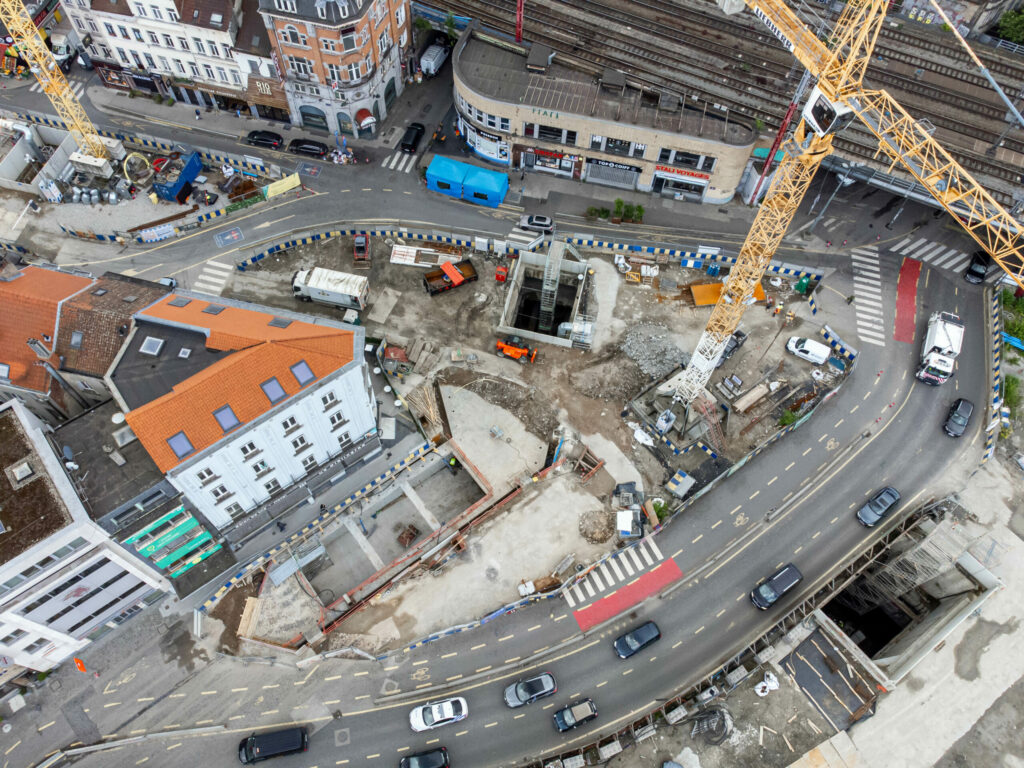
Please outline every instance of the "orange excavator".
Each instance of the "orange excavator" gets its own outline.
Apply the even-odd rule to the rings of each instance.
[[[538,352],[537,348],[530,348],[519,336],[513,336],[500,339],[496,342],[497,355],[517,360],[522,364],[531,363],[535,362]]]

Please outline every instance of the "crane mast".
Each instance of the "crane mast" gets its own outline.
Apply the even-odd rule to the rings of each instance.
[[[43,41],[39,31],[21,0],[0,0],[0,18],[15,42],[18,53],[28,64],[40,85],[73,137],[81,152],[94,158],[107,158],[109,153],[84,109],[70,88],[62,70]]]

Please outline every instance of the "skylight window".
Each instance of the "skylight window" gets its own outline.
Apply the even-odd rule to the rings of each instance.
[[[101,296],[107,293],[107,290],[103,288],[98,288],[91,293],[96,296]]]
[[[168,306],[179,307],[184,307],[193,301],[189,298],[181,296],[176,296],[175,298],[168,302]]]
[[[174,452],[177,458],[181,459],[193,452],[194,448],[183,431],[181,431],[167,439],[167,443]]]
[[[70,345],[71,349],[81,349],[84,336],[83,332],[77,331],[73,331],[71,336]]]
[[[300,386],[303,386],[314,379],[316,378],[306,361],[303,360],[291,366],[290,369]]]
[[[0,378],[5,379],[9,379],[10,373],[10,365],[8,364],[0,363]]]
[[[292,320],[285,318],[275,316],[268,324],[269,326],[279,328],[287,328],[292,322]]]
[[[210,304],[202,310],[203,313],[215,315],[219,314],[224,311],[225,307],[220,305]]]
[[[263,382],[260,386],[271,403],[275,403],[283,399],[286,395],[285,391],[275,377]]]
[[[189,358],[191,352],[191,348],[185,347],[180,347],[178,354],[178,358],[185,359]]]
[[[164,340],[156,337],[148,336],[144,341],[139,350],[141,354],[152,356],[158,356],[164,344]]]
[[[214,416],[224,431],[227,432],[238,426],[240,422],[229,405],[225,405],[213,412]]]

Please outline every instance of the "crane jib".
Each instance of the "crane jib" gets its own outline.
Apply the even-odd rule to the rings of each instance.
[[[794,52],[795,47],[793,42],[789,40],[785,34],[757,5],[752,8],[754,13],[784,45],[791,53]]]

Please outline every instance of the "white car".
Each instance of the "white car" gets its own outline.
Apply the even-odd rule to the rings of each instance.
[[[436,728],[462,720],[468,715],[468,706],[465,698],[455,697],[435,702],[430,702],[413,709],[409,714],[410,725],[413,731],[420,732]]]
[[[519,228],[521,229],[539,232],[545,234],[553,233],[554,223],[550,217],[538,215],[523,215],[520,219]]]

